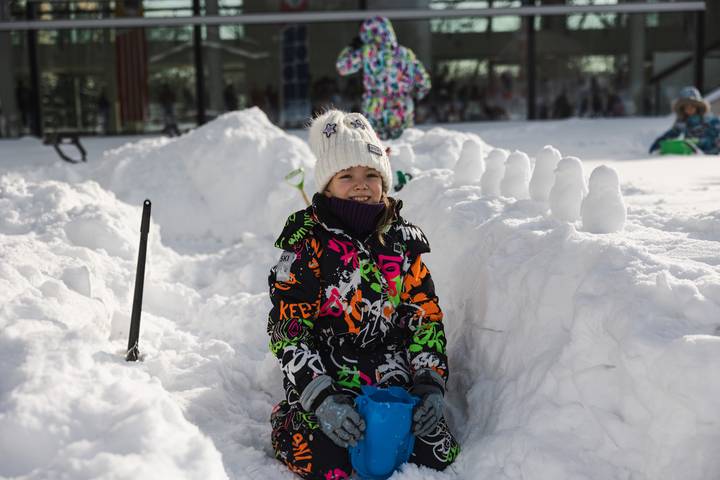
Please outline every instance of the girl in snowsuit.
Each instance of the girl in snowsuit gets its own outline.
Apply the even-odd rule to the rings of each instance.
[[[381,139],[397,139],[405,129],[414,125],[414,107],[413,96],[419,100],[427,94],[431,87],[430,79],[425,69],[412,50],[398,44],[394,30],[389,20],[384,17],[375,17],[362,22],[359,39],[354,40],[352,44],[341,51],[336,62],[336,67],[340,75],[350,75],[362,69],[364,89],[363,100],[363,111]]]
[[[327,480],[349,478],[352,470],[347,449],[362,437],[365,425],[352,404],[362,385],[401,386],[422,399],[413,415],[415,446],[409,462],[441,470],[453,462],[460,450],[443,417],[443,400],[448,370],[442,314],[429,272],[421,256],[431,250],[422,231],[399,216],[402,203],[386,195],[392,185],[392,173],[386,153],[365,116],[332,110],[316,118],[310,128],[309,143],[317,159],[314,178],[319,192],[314,195],[312,205],[290,216],[275,245],[284,251],[268,277],[273,307],[269,315],[270,348],[280,361],[286,398],[275,407],[271,416],[273,448],[277,457],[302,478]]]
[[[720,122],[717,117],[709,113],[710,109],[708,104],[702,97],[700,93],[695,87],[690,86],[682,89],[678,97],[673,104],[673,109],[677,116],[674,125],[662,135],[655,140],[649,150],[650,154],[660,149],[662,140],[675,139],[691,139],[704,154],[720,154]]]

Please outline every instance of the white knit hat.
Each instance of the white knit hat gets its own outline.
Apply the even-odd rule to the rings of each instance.
[[[317,160],[315,168],[315,182],[318,192],[322,192],[336,173],[345,169],[357,166],[365,166],[375,169],[380,173],[383,183],[383,190],[386,194],[392,186],[393,175],[387,155],[377,135],[366,118],[361,113],[347,113],[337,110],[329,110],[313,120],[309,132],[309,145]]]

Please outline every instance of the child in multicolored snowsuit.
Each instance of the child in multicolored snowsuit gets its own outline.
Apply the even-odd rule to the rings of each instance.
[[[360,36],[340,52],[336,63],[336,67],[341,76],[357,73],[362,67],[364,88],[363,101],[363,111],[381,139],[397,139],[405,129],[414,125],[414,107],[413,96],[419,100],[427,94],[431,87],[430,78],[422,64],[411,49],[398,44],[394,30],[389,20],[384,17],[374,17],[363,22],[360,29]]]
[[[695,87],[689,86],[682,89],[678,97],[673,104],[673,110],[676,114],[676,121],[671,128],[655,140],[649,150],[650,154],[660,149],[662,140],[675,139],[691,139],[704,154],[720,154],[720,120],[714,115],[710,113],[710,107]]]
[[[317,159],[314,178],[318,189],[310,206],[291,215],[275,245],[284,251],[268,277],[273,306],[269,316],[270,348],[280,361],[286,398],[274,408],[271,418],[273,447],[278,458],[303,479],[346,479],[353,473],[347,449],[362,437],[365,426],[353,403],[362,385],[401,386],[422,399],[413,415],[413,431],[417,439],[409,462],[441,470],[454,462],[460,447],[450,432],[443,416],[444,395],[448,372],[443,317],[429,272],[421,257],[431,249],[422,231],[399,216],[402,203],[386,195],[392,186],[392,173],[386,152],[364,115],[332,110],[316,118],[310,128],[309,144]]]

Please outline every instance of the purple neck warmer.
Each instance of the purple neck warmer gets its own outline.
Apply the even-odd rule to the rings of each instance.
[[[340,199],[335,197],[330,197],[328,203],[330,211],[351,231],[361,236],[365,236],[373,232],[377,226],[378,218],[385,208],[385,203],[372,203],[370,204],[358,202],[351,200]]]

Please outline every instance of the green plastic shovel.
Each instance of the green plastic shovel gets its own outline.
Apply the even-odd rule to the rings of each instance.
[[[299,190],[307,206],[309,206],[311,203],[309,199],[304,190],[304,169],[301,167],[290,171],[284,178],[287,183],[291,186]]]

